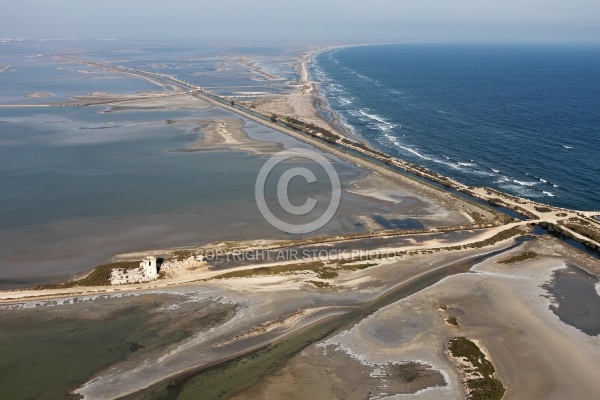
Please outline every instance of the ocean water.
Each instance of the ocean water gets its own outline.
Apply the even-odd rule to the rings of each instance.
[[[570,46],[419,44],[358,46],[318,54],[311,68],[312,78],[321,83],[321,89],[330,106],[357,135],[385,152],[422,165],[469,185],[487,186],[552,205],[585,210],[600,210],[600,47]]]

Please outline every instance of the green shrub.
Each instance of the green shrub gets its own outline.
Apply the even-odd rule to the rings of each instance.
[[[532,251],[528,251],[511,257],[500,261],[498,263],[509,264],[520,262],[523,262],[538,257],[538,254]]]
[[[238,278],[260,276],[274,275],[291,272],[308,270],[316,272],[320,272],[320,268],[324,265],[322,262],[308,262],[310,263],[284,265],[269,267],[263,267],[252,269],[234,271],[222,274],[212,278],[213,279],[221,279]]]
[[[138,261],[133,261],[129,262],[117,262],[100,265],[94,268],[95,269],[85,277],[78,280],[72,280],[64,283],[54,284],[39,285],[33,288],[37,290],[46,289],[52,289],[69,288],[81,286],[109,286],[111,273],[113,269],[123,269],[127,270],[132,269],[139,268],[140,262]]]
[[[310,283],[319,288],[330,287],[332,286],[327,282],[317,281],[309,280],[308,283]]]
[[[318,277],[321,279],[332,279],[337,277],[338,275],[338,273],[332,270],[328,269],[324,269],[319,272],[318,273]]]

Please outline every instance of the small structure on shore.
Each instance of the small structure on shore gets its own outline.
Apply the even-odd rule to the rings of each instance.
[[[140,263],[138,268],[128,269],[128,270],[121,268],[116,268],[111,271],[110,284],[115,285],[150,282],[158,279],[159,274],[158,273],[157,258],[153,256],[146,256]]]
[[[150,280],[154,280],[158,278],[157,258],[153,256],[146,256],[140,264],[140,266],[143,272],[144,276],[148,277]]]

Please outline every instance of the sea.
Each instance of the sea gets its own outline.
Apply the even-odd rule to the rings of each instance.
[[[476,45],[439,43],[431,44],[420,43],[348,47],[322,53],[315,58],[310,70],[329,106],[356,136],[385,152],[418,164],[472,186],[486,186],[555,206],[584,210],[600,210],[600,47],[577,45]]]

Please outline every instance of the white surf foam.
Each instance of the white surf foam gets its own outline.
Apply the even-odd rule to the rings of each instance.
[[[413,154],[422,159],[427,160],[432,160],[432,158],[420,153],[417,149],[413,149],[409,147],[401,145],[402,144],[396,143],[398,144],[395,143],[397,146]]]
[[[362,109],[358,111],[363,115],[369,118],[382,123],[388,123],[384,118],[376,114],[370,114],[364,110]]]
[[[512,184],[500,184],[499,186],[503,189],[519,196],[526,197],[542,197],[542,194],[528,186],[524,186]]]
[[[435,158],[432,158],[432,162],[433,161],[437,163],[445,165],[453,169],[458,170],[464,170],[459,164],[451,161],[447,161]],[[446,157],[445,156],[446,160],[450,160],[450,158]]]
[[[349,99],[339,96],[338,99],[342,102],[342,106],[343,105],[351,104],[353,101]]]
[[[376,127],[382,131],[384,132],[388,132],[392,130],[395,126],[396,125],[390,124],[376,124],[375,127]]]
[[[480,170],[479,170],[474,169],[469,171],[471,174],[481,176],[495,176],[497,175],[491,172]]]
[[[525,181],[513,180],[514,183],[516,183],[521,186],[531,187],[535,186],[539,184],[539,182],[531,181]]]

